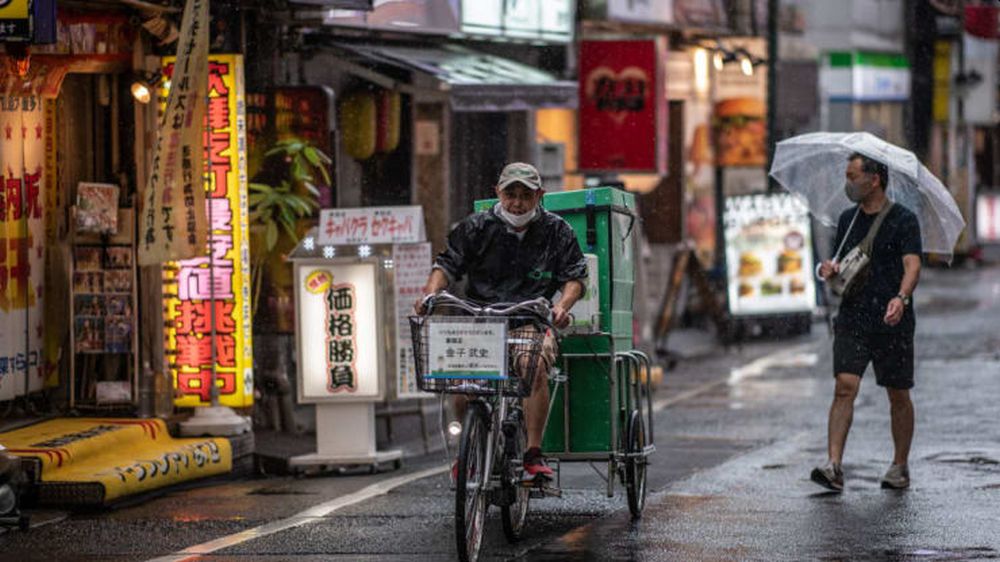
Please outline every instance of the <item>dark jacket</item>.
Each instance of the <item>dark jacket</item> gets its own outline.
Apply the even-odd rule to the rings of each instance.
[[[483,303],[514,303],[543,296],[549,299],[567,282],[574,280],[584,281],[588,274],[586,262],[572,227],[562,218],[541,208],[541,216],[532,221],[521,239],[495,212],[495,208],[471,215],[458,224],[450,233],[446,250],[438,255],[434,267],[442,270],[453,284],[468,275],[467,298]]]

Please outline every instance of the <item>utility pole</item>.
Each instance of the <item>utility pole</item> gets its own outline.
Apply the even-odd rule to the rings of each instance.
[[[767,0],[768,4],[767,35],[768,48],[767,91],[767,171],[769,171],[774,158],[775,147],[777,142],[777,124],[776,120],[777,106],[777,69],[779,54],[778,35],[779,0]],[[773,192],[778,189],[777,184],[768,175],[768,191]]]

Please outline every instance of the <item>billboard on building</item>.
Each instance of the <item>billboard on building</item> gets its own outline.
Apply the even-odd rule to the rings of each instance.
[[[580,43],[579,84],[579,171],[646,172],[664,174],[666,170],[667,110],[665,91],[665,42],[657,39],[643,40],[587,40]]]

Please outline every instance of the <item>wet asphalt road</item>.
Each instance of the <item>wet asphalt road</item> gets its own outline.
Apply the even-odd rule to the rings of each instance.
[[[682,363],[656,397],[672,403],[656,416],[657,451],[649,476],[651,496],[643,520],[630,524],[622,493],[606,499],[603,479],[588,464],[563,465],[564,498],[533,501],[527,538],[516,546],[505,543],[494,510],[484,550],[483,560],[933,560],[1000,559],[1000,331],[1000,268],[974,271],[928,271],[918,295],[918,372],[914,398],[918,423],[911,461],[913,488],[905,493],[881,491],[877,482],[892,455],[885,393],[866,377],[859,399],[846,455],[847,492],[830,497],[808,481],[808,471],[825,456],[825,419],[831,391],[829,342],[820,324],[811,336],[751,344],[701,360]],[[0,534],[0,560],[146,560],[279,520],[400,473],[377,476],[257,479],[179,492],[130,508],[58,518],[58,514],[37,513],[36,522],[53,521],[28,532]],[[194,558],[212,560],[454,560],[452,498],[444,474],[418,480],[298,526]],[[441,456],[409,462],[403,473],[444,464]]]

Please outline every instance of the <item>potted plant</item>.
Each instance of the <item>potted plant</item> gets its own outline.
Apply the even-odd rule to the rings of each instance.
[[[319,191],[316,185],[321,180],[326,186],[332,183],[328,169],[333,161],[316,146],[301,138],[289,138],[278,142],[266,152],[262,170],[249,185],[249,210],[251,251],[252,312],[256,318],[265,284],[277,301],[291,302],[291,277],[286,258],[308,228],[308,223],[319,207],[318,201]],[[277,324],[285,324],[288,320],[286,310],[271,311]]]

